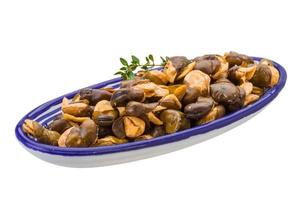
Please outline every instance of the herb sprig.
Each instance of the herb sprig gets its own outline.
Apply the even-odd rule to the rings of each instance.
[[[151,70],[153,67],[158,66],[165,66],[166,63],[169,58],[168,57],[162,58],[164,57],[160,57],[162,61],[163,62],[159,64],[155,64],[154,58],[152,54],[149,54],[149,55],[145,57],[146,62],[143,65],[140,61],[140,59],[133,55],[131,57],[131,61],[129,62],[125,59],[121,57],[120,60],[121,64],[123,65],[119,70],[119,71],[114,74],[117,75],[121,75],[122,79],[125,80],[129,80],[134,79],[135,75],[135,73],[134,73],[137,68],[141,68],[142,70],[147,71]]]

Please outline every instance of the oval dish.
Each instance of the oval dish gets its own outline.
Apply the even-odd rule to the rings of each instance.
[[[271,88],[256,102],[242,109],[206,124],[181,131],[169,135],[142,141],[111,146],[80,148],[64,148],[42,144],[37,142],[24,133],[22,129],[22,125],[25,119],[32,119],[46,126],[56,116],[61,112],[60,108],[63,97],[72,98],[79,90],[75,91],[52,100],[36,108],[23,117],[18,123],[15,130],[16,136],[19,141],[28,151],[41,159],[54,164],[71,167],[92,167],[109,165],[127,162],[155,156],[178,150],[183,148],[206,140],[216,136],[244,122],[255,115],[260,111],[277,96],[284,86],[287,78],[286,73],[283,67],[277,63],[273,61],[275,66],[280,73],[280,78],[278,84]],[[117,78],[90,86],[92,88],[112,87],[117,88],[119,86],[121,79]],[[262,58],[256,57],[251,57],[258,62]]]

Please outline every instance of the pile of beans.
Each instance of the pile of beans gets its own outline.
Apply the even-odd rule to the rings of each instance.
[[[62,102],[62,114],[54,119],[48,126],[44,127],[35,121],[28,119],[23,123],[23,131],[38,142],[61,147],[91,147],[122,144],[136,141],[147,140],[211,122],[229,113],[234,112],[258,100],[267,89],[276,85],[279,79],[279,73],[270,60],[262,59],[259,63],[245,55],[230,51],[223,56],[217,55],[206,55],[190,59],[183,56],[177,56],[169,58],[162,70],[141,71],[137,73],[134,79],[122,81],[119,89],[107,88],[93,89],[87,88],[83,89],[71,99],[64,98]]]

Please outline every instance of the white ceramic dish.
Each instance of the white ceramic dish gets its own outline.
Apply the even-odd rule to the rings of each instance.
[[[175,151],[212,138],[221,134],[246,121],[254,116],[259,112],[276,97],[284,86],[286,81],[286,72],[282,66],[275,62],[275,67],[280,71],[280,79],[277,85],[270,89],[256,102],[240,110],[225,116],[212,122],[168,135],[148,140],[112,146],[81,148],[64,148],[42,144],[35,141],[22,131],[22,125],[25,119],[32,119],[44,125],[52,121],[54,117],[60,113],[60,104],[64,96],[70,98],[74,96],[78,91],[73,92],[62,96],[48,102],[31,111],[20,120],[16,127],[16,137],[25,148],[27,150],[34,155],[43,160],[55,164],[70,167],[93,167],[110,165],[143,159]],[[90,86],[90,88],[113,87],[119,87],[120,78]],[[262,58],[252,57],[256,60],[260,60]]]

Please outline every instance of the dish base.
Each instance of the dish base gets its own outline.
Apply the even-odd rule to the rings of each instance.
[[[78,168],[97,167],[118,164],[149,158],[179,150],[187,147],[207,140],[222,134],[231,129],[245,122],[263,110],[263,109],[259,110],[259,111],[241,119],[229,125],[222,128],[213,130],[207,133],[203,134],[196,135],[180,141],[170,143],[152,147],[134,150],[117,153],[106,154],[102,155],[76,156],[63,156],[44,153],[37,151],[33,150],[22,145],[25,149],[37,157],[47,162],[57,165],[68,167]]]

